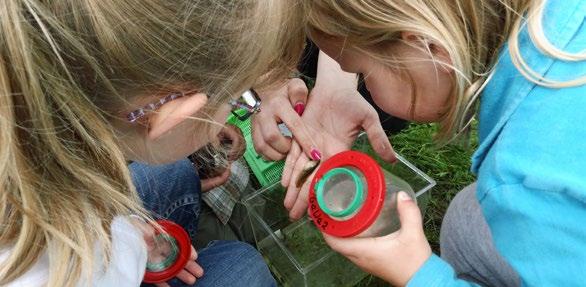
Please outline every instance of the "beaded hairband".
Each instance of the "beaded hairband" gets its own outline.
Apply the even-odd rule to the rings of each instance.
[[[175,92],[170,94],[154,103],[150,103],[138,109],[131,112],[127,115],[127,119],[130,123],[134,123],[135,122],[146,115],[147,112],[151,112],[156,110],[158,109],[164,104],[171,101],[184,96],[184,93],[179,92]]]

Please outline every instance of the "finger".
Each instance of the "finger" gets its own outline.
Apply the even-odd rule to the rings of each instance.
[[[283,203],[285,208],[289,211],[293,208],[294,204],[296,201],[299,191],[299,189],[297,188],[293,182],[291,182],[287,188],[286,197],[285,195],[284,203]]]
[[[296,162],[299,157],[301,152],[301,148],[300,147],[296,141],[294,141],[293,140],[291,149],[288,154],[285,162],[281,180],[281,185],[284,187],[288,187],[291,181],[291,179],[294,167]]]
[[[225,138],[229,140],[231,148],[228,155],[228,160],[233,161],[241,157],[245,150],[245,142],[242,133],[239,128],[229,124],[223,129],[223,134]]]
[[[299,190],[296,185],[297,179],[301,173],[305,165],[308,160],[305,156],[300,156],[297,160],[293,169],[292,175],[291,176],[291,180],[288,186],[287,192],[284,201],[284,206],[290,211],[293,207],[295,202],[296,202]]]
[[[190,260],[195,261],[197,259],[198,255],[198,254],[193,246],[193,244],[191,247]]]
[[[306,84],[300,78],[290,79],[288,86],[288,95],[292,106],[298,115],[300,116],[304,113],[306,102],[307,104],[308,90]]]
[[[231,172],[230,170],[230,166],[228,166],[224,172],[220,175],[213,178],[201,180],[201,190],[205,192],[222,185],[227,182]]]
[[[230,127],[233,126],[229,124],[225,124],[221,129],[219,133],[218,134],[218,139],[221,141],[219,142],[228,141],[232,142],[234,135]]]
[[[286,154],[278,152],[274,148],[269,145],[266,145],[261,153],[257,151],[257,153],[263,157],[263,160],[268,161],[276,161],[280,160],[284,158]]]
[[[290,150],[291,144],[291,139],[283,135],[276,124],[277,118],[274,123],[268,124],[263,124],[261,127],[261,132],[264,139],[267,144],[273,149],[279,153],[283,156]],[[286,107],[281,108],[284,109],[291,109]]]
[[[322,234],[324,239],[329,246],[335,251],[345,256],[350,257],[355,257],[368,252],[368,250],[374,248],[376,245],[376,241],[381,239],[379,238],[362,238],[352,237],[348,238],[336,237],[323,233]]]
[[[299,191],[296,201],[289,214],[289,217],[296,220],[302,217],[307,213],[308,203],[309,188],[315,171],[308,177],[308,180],[303,185]]]
[[[315,158],[311,155],[319,148],[315,145],[315,141],[312,137],[313,132],[310,129],[304,122],[302,118],[298,116],[294,110],[290,109],[285,109],[282,113],[283,117],[281,119],[287,126],[293,135],[293,136],[297,142],[301,147],[304,153],[309,157],[315,160],[319,158]]]
[[[273,149],[265,140],[261,131],[261,125],[256,123],[256,121],[261,119],[255,119],[252,130],[252,135],[254,147],[256,152],[260,155],[271,160],[279,160],[284,158],[284,154],[282,154]]]
[[[366,133],[368,137],[370,143],[374,150],[384,161],[394,163],[397,159],[393,148],[380,122],[378,115],[374,111],[363,121],[362,126]]]
[[[196,280],[196,277],[185,269],[182,269],[176,276],[177,278],[183,282],[189,285],[191,285],[195,284]]]
[[[397,206],[398,213],[401,224],[401,236],[405,235],[410,236],[417,236],[422,235],[423,231],[422,226],[422,217],[419,209],[416,203],[408,193],[402,191],[397,194],[398,201]]]
[[[199,278],[203,276],[204,272],[203,268],[196,262],[194,261],[188,261],[184,269],[188,271],[189,273],[197,278]]]
[[[251,132],[252,134],[253,145],[256,152],[261,155],[264,155],[264,151],[266,148],[267,144],[262,136],[262,133],[260,127],[261,126],[260,122],[262,121],[262,117],[259,115],[253,115],[252,118]]]

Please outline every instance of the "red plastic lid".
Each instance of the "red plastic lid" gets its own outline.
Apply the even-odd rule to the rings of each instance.
[[[191,254],[191,241],[189,236],[185,230],[179,225],[171,221],[165,220],[158,220],[157,223],[161,226],[163,230],[175,239],[178,245],[179,253],[175,262],[168,268],[159,272],[145,272],[143,282],[148,283],[163,283],[175,277],[186,265]]]
[[[342,237],[350,237],[358,235],[372,225],[378,216],[383,206],[386,192],[385,187],[385,179],[382,170],[375,160],[363,153],[355,151],[347,151],[335,155],[322,163],[311,183],[309,194],[309,214],[316,226],[322,231],[333,236]],[[363,175],[366,180],[367,186],[367,193],[362,206],[358,212],[352,218],[345,220],[341,220],[334,218],[323,212],[319,206],[316,196],[315,189],[316,185],[329,170],[336,168],[349,166],[358,169]]]

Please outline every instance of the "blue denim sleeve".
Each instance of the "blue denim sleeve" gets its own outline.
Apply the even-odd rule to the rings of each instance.
[[[193,242],[196,234],[201,205],[201,187],[199,178],[194,168],[189,160],[185,159],[170,164],[160,165],[150,165],[134,162],[129,165],[132,178],[138,193],[141,198],[146,209],[156,218],[170,220],[182,226],[189,234]]]
[[[416,273],[410,280],[407,285],[409,287],[441,287],[452,286],[456,287],[465,286],[479,286],[477,285],[457,278],[454,269],[446,262],[436,255],[434,253]]]

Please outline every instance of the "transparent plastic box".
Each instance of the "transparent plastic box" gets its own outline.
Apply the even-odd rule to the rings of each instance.
[[[280,283],[285,286],[353,286],[367,275],[346,259],[329,248],[324,241],[322,235],[307,216],[295,222],[291,222],[283,203],[286,191],[281,186],[279,182],[259,190],[249,195],[244,199],[244,203],[248,209],[257,247],[266,260],[271,270]],[[367,153],[377,161],[381,167],[408,182],[416,193],[418,204],[423,214],[427,205],[429,195],[428,191],[435,185],[435,181],[414,166],[398,154],[398,162],[394,164],[385,163],[375,155],[365,136],[361,135],[352,149]]]

